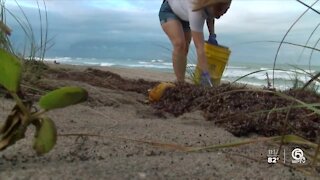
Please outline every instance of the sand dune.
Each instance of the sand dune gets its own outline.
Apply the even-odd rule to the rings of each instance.
[[[75,85],[83,87],[88,90],[90,99],[86,102],[63,109],[57,109],[47,114],[55,121],[59,135],[57,143],[53,150],[48,154],[37,157],[31,146],[34,129],[30,128],[27,132],[27,137],[4,151],[0,152],[0,179],[302,179],[305,175],[281,164],[270,165],[267,161],[268,150],[278,148],[276,144],[261,143],[210,152],[185,152],[176,148],[169,148],[165,146],[158,146],[147,142],[178,145],[188,147],[198,147],[228,143],[245,139],[236,137],[225,130],[215,126],[212,122],[206,121],[199,110],[176,117],[166,113],[160,118],[146,102],[147,97],[145,93],[139,93],[95,86],[84,82],[67,79],[46,78],[42,81],[48,89],[66,85]],[[153,81],[174,81],[173,73],[165,73],[141,70],[114,68],[102,68],[118,74],[125,78],[137,79],[141,78]],[[1,98],[0,119],[4,120],[13,103],[10,99]],[[71,68],[75,71],[84,71],[86,67],[65,66],[60,64],[52,66],[57,67]]]

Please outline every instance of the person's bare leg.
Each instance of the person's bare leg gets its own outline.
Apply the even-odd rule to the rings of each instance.
[[[184,34],[186,43],[185,41],[185,52],[186,60],[184,65],[185,66],[183,67],[187,67],[187,58],[189,50],[189,48],[191,40],[191,31],[185,31]],[[184,70],[185,73],[186,69],[186,68]]]
[[[172,58],[174,71],[178,82],[184,82],[185,77],[186,65],[186,52],[185,50],[186,42],[183,29],[181,24],[180,21],[176,20],[171,20],[167,22],[163,24],[162,23],[162,28],[169,38],[172,44],[173,48]]]
[[[191,38],[191,31],[186,31],[188,32],[184,32],[185,39],[186,43],[185,49],[186,57],[188,55],[189,49],[190,44],[192,36]]]

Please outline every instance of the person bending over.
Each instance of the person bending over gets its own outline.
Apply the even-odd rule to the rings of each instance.
[[[174,72],[178,82],[184,82],[187,62],[187,56],[191,39],[193,39],[196,49],[197,59],[197,63],[202,72],[201,77],[201,84],[205,86],[212,86],[208,69],[207,58],[205,52],[205,44],[203,28],[206,21],[209,32],[209,37],[208,42],[212,44],[217,44],[216,37],[214,30],[214,20],[219,18],[226,13],[230,6],[232,0],[164,0],[159,11],[159,17],[162,28],[170,40],[173,47],[172,58]]]

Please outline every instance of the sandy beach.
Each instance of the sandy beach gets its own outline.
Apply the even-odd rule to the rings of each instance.
[[[95,75],[91,77],[92,84],[78,79],[86,71],[87,67],[66,65],[51,65],[52,68],[63,68],[65,73],[48,73],[39,81],[39,86],[45,89],[53,89],[58,87],[74,85],[84,87],[89,93],[89,98],[86,102],[63,109],[59,109],[49,112],[48,116],[52,118],[56,124],[59,136],[56,145],[52,151],[42,156],[37,156],[32,147],[33,128],[29,128],[26,138],[0,153],[0,179],[116,179],[305,179],[316,179],[316,177],[310,177],[295,168],[291,168],[283,163],[282,156],[277,164],[269,164],[267,160],[268,151],[279,148],[277,144],[267,143],[257,143],[244,146],[218,150],[211,152],[204,151],[198,152],[187,152],[177,147],[202,147],[239,141],[251,137],[259,137],[254,134],[244,137],[237,137],[226,130],[205,119],[203,112],[199,111],[193,111],[176,117],[168,113],[159,116],[147,102],[147,87],[141,87],[141,93],[117,89],[112,86],[99,81]],[[115,73],[126,79],[138,80],[139,78],[150,81],[150,86],[161,81],[175,81],[174,73],[157,72],[140,69],[130,69],[103,67],[94,67],[100,70]],[[13,106],[12,100],[1,97],[0,110],[0,122],[4,121]],[[288,153],[287,157],[289,162],[291,151],[290,147],[286,147]],[[100,72],[102,79],[113,78]],[[138,87],[140,81],[136,81]],[[34,99],[39,98],[35,95]]]

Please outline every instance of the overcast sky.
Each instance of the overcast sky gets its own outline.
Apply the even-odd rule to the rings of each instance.
[[[145,55],[149,58],[160,59],[164,56],[168,56],[169,52],[158,47],[163,46],[171,48],[169,41],[163,32],[159,23],[158,17],[158,13],[162,0],[46,0],[47,9],[49,17],[49,36],[54,38],[55,46],[47,53],[52,56],[90,56],[97,55],[101,58],[121,58],[116,56],[124,52],[134,51],[132,56],[138,58]],[[273,61],[278,45],[274,43],[262,42],[258,43],[255,41],[267,41],[269,40],[280,41],[290,26],[307,8],[295,0],[233,0],[231,7],[227,13],[216,22],[216,31],[219,43],[230,47],[232,51],[232,61],[239,62],[253,62],[258,61],[269,63]],[[293,29],[286,40],[295,43],[304,44],[314,29],[320,22],[320,15],[310,10],[299,22]],[[38,33],[39,21],[36,0],[16,0],[23,8],[34,27],[34,31]],[[281,51],[279,62],[302,63],[297,61],[301,49],[285,45]],[[22,46],[21,37],[21,33],[16,22],[12,19],[8,18],[8,23],[14,30],[12,38],[16,41],[15,46]],[[18,16],[22,17],[21,11],[18,11],[15,0],[7,0],[6,3],[7,8]],[[308,44],[313,47],[320,36],[320,30],[317,30]],[[305,3],[311,5],[316,0],[304,0]],[[320,2],[313,7],[320,12]],[[317,52],[313,61],[320,60]],[[108,55],[96,53],[109,51]],[[39,1],[40,7],[43,9],[42,1]],[[89,51],[95,48],[100,51]],[[309,56],[310,51],[304,51]]]

